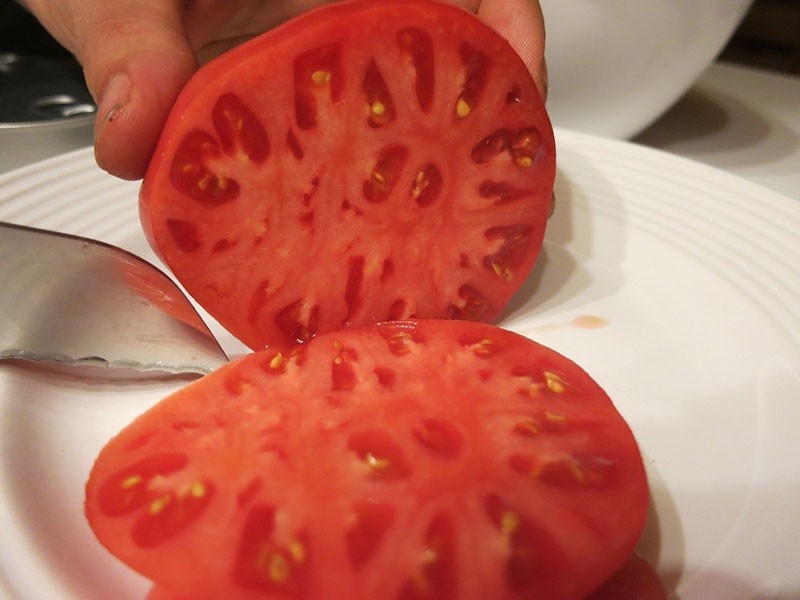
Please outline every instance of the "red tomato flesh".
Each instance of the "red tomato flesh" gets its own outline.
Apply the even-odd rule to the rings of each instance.
[[[638,448],[630,429],[598,384],[570,360],[524,337],[490,325],[463,321],[426,320],[365,326],[321,335],[288,353],[270,349],[248,355],[174,393],[135,420],[101,451],[86,487],[86,515],[99,540],[120,559],[176,596],[199,600],[307,599],[392,600],[579,599],[601,586],[630,555],[644,525],[648,501],[647,481]]]
[[[531,76],[508,43],[469,12],[452,5],[422,0],[373,0],[336,3],[307,13],[233,50],[202,68],[183,90],[170,115],[140,191],[141,220],[153,246],[187,290],[219,323],[252,348],[285,348],[324,332],[355,324],[411,318],[452,318],[485,321],[495,318],[527,276],[541,247],[556,169],[552,126]]]

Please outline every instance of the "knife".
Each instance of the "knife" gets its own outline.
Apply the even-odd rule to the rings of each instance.
[[[228,362],[225,353],[194,307],[173,280],[152,264],[122,249],[91,239],[0,222],[0,359],[21,359],[77,365],[88,365],[174,373],[208,373]]]

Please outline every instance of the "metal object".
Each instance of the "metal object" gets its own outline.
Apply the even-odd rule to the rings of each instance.
[[[94,120],[96,106],[84,82],[81,67],[74,59],[63,57],[44,57],[28,56],[5,52],[0,53],[0,127],[19,127],[52,124],[75,120]]]
[[[187,298],[170,278],[153,265],[126,251],[95,240],[14,225],[0,223],[0,359],[12,358],[80,365],[92,365],[174,373],[207,373],[228,362],[224,352]]]
[[[73,57],[19,54],[10,52],[0,52],[0,154],[0,173],[79,148],[92,145],[96,106],[85,84],[81,67]]]

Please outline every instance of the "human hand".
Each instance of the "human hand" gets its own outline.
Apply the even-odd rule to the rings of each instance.
[[[230,48],[300,13],[322,4],[327,0],[114,0],[103,2],[91,0],[20,0],[65,48],[74,54],[83,67],[88,87],[99,106],[94,136],[96,161],[109,173],[125,179],[138,179],[143,176],[169,111],[179,91],[201,64]],[[538,0],[450,0],[474,12],[507,39],[528,66],[542,94],[546,95],[546,72],[544,60],[544,24]]]

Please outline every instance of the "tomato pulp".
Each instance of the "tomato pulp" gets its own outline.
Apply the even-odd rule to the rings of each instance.
[[[541,246],[550,205],[555,169],[555,148],[552,128],[532,77],[509,44],[474,15],[451,4],[414,0],[374,0],[334,3],[301,16],[229,52],[202,68],[182,91],[170,115],[140,190],[140,213],[150,242],[190,294],[218,321],[252,349],[283,348],[345,326],[410,318],[449,318],[486,321],[494,319],[530,272]]]
[[[631,554],[643,528],[648,504],[647,482],[638,448],[629,428],[599,385],[570,360],[524,337],[487,324],[450,320],[428,320],[364,326],[321,335],[288,353],[270,349],[253,353],[183,388],[136,419],[101,451],[87,485],[86,515],[99,540],[114,554],[161,586],[156,594],[193,600],[386,599],[392,600],[581,599],[605,582]]]

